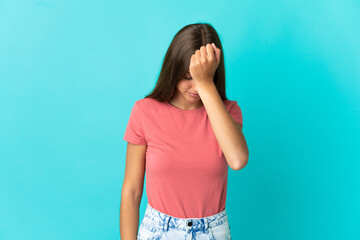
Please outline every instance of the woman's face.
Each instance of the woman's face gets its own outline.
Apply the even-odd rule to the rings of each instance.
[[[171,101],[176,104],[179,106],[177,107],[186,108],[187,111],[188,110],[200,107],[203,105],[200,96],[199,96],[197,91],[195,82],[188,71],[185,75],[183,79],[180,80],[176,86],[176,92],[174,97]]]

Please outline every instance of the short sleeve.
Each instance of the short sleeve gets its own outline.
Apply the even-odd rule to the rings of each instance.
[[[131,111],[127,126],[125,132],[123,139],[131,143],[139,145],[146,145],[147,143],[145,136],[145,133],[143,123],[144,115],[139,105],[139,102],[135,102],[135,103]]]
[[[243,125],[243,119],[241,110],[238,104],[237,105],[237,101],[234,101],[234,102],[230,108],[229,113],[230,113],[232,117],[235,122],[239,122],[241,125],[242,127]]]

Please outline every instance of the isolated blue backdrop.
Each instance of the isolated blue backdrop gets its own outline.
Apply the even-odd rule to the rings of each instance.
[[[229,170],[227,208],[233,239],[272,239],[276,240],[325,239],[360,239],[360,192],[360,152],[359,147],[360,123],[360,4],[358,0],[319,1],[315,0],[233,1],[87,1],[8,1],[0,1],[0,231],[0,239],[72,240],[79,239],[119,239],[119,216],[121,189],[124,175],[126,142],[122,139],[133,103],[153,90],[166,51],[174,35],[185,25],[197,22],[210,22],[219,33],[222,42],[226,68],[228,99],[238,101],[243,113],[244,131],[250,154],[248,165],[239,171]],[[145,189],[139,214],[142,219],[147,201]]]

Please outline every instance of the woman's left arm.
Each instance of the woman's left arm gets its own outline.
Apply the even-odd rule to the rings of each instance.
[[[210,81],[205,81],[208,83],[197,84],[197,90],[199,95],[207,112],[212,128],[218,142],[231,169],[235,170],[239,170],[244,167],[245,167],[248,161],[249,153],[245,138],[242,131],[242,126],[238,123],[233,120],[230,114],[226,108],[218,92],[215,85],[212,80]]]
[[[227,110],[217,90],[213,80],[215,70],[216,70],[220,62],[221,50],[213,43],[209,43],[205,46],[201,46],[201,48],[195,51],[190,60],[190,73],[196,84],[197,91],[208,114],[213,131],[226,159],[231,169],[238,170],[246,166],[248,159],[249,153],[245,138],[242,131],[242,127],[232,119],[231,115]]]

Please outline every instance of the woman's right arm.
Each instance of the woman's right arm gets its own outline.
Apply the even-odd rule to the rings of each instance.
[[[139,219],[139,209],[143,191],[145,168],[145,158],[147,145],[138,145],[128,142],[127,146],[126,159],[125,174],[121,193],[120,216],[120,238],[123,240],[136,240],[138,231]]]

